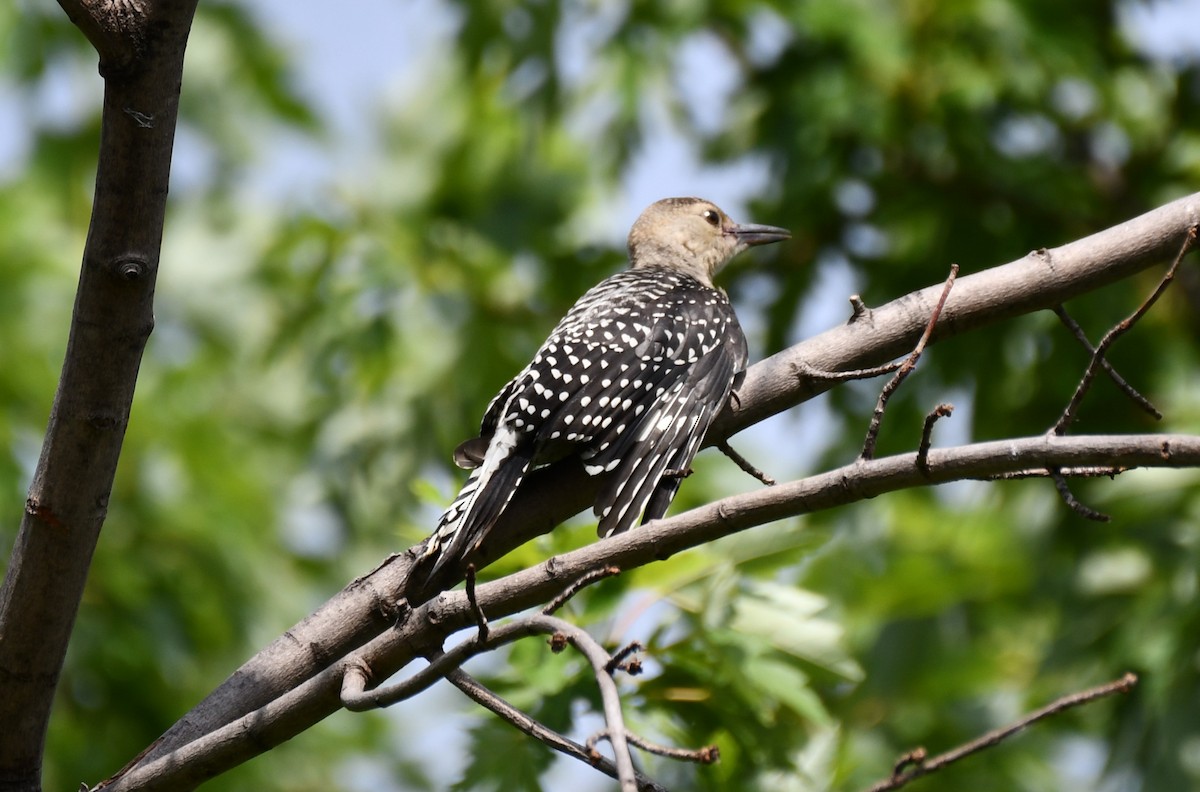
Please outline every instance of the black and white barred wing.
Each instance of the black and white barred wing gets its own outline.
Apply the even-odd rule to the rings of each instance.
[[[598,534],[608,536],[628,530],[643,516],[643,522],[660,517],[666,512],[712,421],[728,399],[734,382],[745,366],[745,343],[737,322],[723,295],[713,294],[693,303],[689,298],[680,305],[672,326],[670,342],[660,363],[654,356],[649,362],[657,383],[653,389],[644,389],[641,419],[608,449],[598,449],[588,463],[595,472],[610,471],[598,495],[595,510],[599,521]]]
[[[614,498],[614,511],[626,501],[632,510],[644,499],[642,523],[662,517],[672,502],[710,425],[727,401],[744,363],[737,360],[727,351],[711,353],[693,370],[683,388],[684,402],[677,418],[673,419],[671,427],[677,435],[664,444],[672,450],[661,463],[657,473],[645,462],[624,481],[623,491]],[[606,524],[603,520],[598,529],[604,536],[628,528],[637,513],[622,516],[618,511]],[[634,491],[633,486],[644,470],[644,483]],[[658,479],[651,490],[648,484]]]
[[[677,273],[624,273],[632,283],[628,302],[607,295],[608,308],[603,315],[584,315],[557,335],[559,342],[544,351],[566,363],[543,387],[560,406],[543,416],[539,436],[550,459],[558,455],[554,449],[560,444],[579,453],[589,474],[606,477],[595,504],[602,536],[628,530],[644,511],[648,520],[663,515],[680,483],[679,474],[689,466],[712,419],[726,401],[735,378],[745,367],[745,340],[725,296]],[[651,281],[649,285],[636,283],[638,276]]]
[[[473,469],[481,464],[498,427],[506,421],[519,421],[525,431],[535,430],[534,440],[544,449],[539,462],[552,461],[555,447],[570,448],[592,433],[569,428],[573,419],[556,423],[560,417],[574,415],[589,404],[588,394],[601,379],[594,374],[607,368],[610,359],[624,349],[618,336],[627,326],[619,319],[637,313],[637,305],[642,299],[658,297],[679,282],[679,276],[670,275],[668,281],[647,293],[647,279],[640,272],[626,271],[607,278],[583,295],[552,331],[529,365],[504,385],[487,406],[478,436],[462,443],[455,449],[454,460],[459,467]]]
[[[529,467],[587,448],[601,422],[592,423],[586,408],[596,387],[612,387],[608,377],[591,377],[588,372],[593,363],[596,371],[606,370],[613,359],[628,357],[629,349],[608,328],[626,327],[624,321],[612,319],[635,311],[630,303],[647,292],[642,278],[627,272],[611,277],[585,294],[560,322],[527,367],[505,385],[487,406],[479,436],[461,444],[454,452],[455,463],[474,471],[442,516],[427,549],[427,555],[440,555],[431,574],[435,574],[445,564],[480,544],[512,498]]]

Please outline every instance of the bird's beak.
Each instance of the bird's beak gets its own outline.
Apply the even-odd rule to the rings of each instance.
[[[788,239],[792,236],[788,230],[774,226],[754,224],[736,224],[728,231],[736,237],[740,244],[748,247],[774,243]]]

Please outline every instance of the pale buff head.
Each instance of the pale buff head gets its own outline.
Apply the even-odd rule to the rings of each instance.
[[[689,274],[707,285],[711,285],[713,276],[733,257],[750,246],[773,243],[791,237],[787,230],[771,226],[735,223],[715,204],[699,198],[668,198],[654,203],[644,211],[634,224],[627,239],[632,267],[664,267]]]

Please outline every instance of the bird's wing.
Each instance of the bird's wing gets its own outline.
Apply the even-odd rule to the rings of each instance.
[[[603,485],[596,501],[599,535],[608,536],[630,529],[643,514],[643,522],[663,516],[676,493],[712,420],[727,400],[735,377],[743,363],[732,355],[726,345],[720,344],[700,355],[694,364],[676,369],[674,381],[670,388],[647,409],[645,416],[619,451],[620,460]]]
[[[607,476],[595,506],[603,536],[629,529],[650,503],[654,507],[648,518],[661,516],[678,488],[680,479],[662,473],[687,469],[714,415],[724,404],[736,375],[745,368],[745,340],[726,296],[685,277],[675,277],[667,289],[660,279],[647,281],[660,291],[647,297],[645,288],[631,277],[624,292],[606,294],[607,311],[593,315],[584,310],[567,315],[534,359],[509,403],[511,412],[500,420],[536,425],[537,462],[550,461],[566,453],[579,453],[589,474]],[[628,292],[630,300],[612,299]]]
[[[524,416],[509,408],[508,419],[520,419],[526,424],[542,422],[552,414],[577,411],[579,404],[566,404],[588,381],[586,369],[580,379],[570,373],[580,362],[580,356],[572,350],[587,351],[583,358],[585,366],[594,360],[596,352],[593,331],[598,342],[604,336],[593,330],[600,322],[600,312],[628,309],[645,290],[641,273],[626,271],[609,277],[584,294],[553,330],[528,366],[507,382],[488,404],[481,422],[480,435],[462,442],[454,451],[454,461],[459,468],[472,469],[481,465],[513,395],[518,393],[521,401],[512,403]],[[679,279],[675,277],[669,281],[674,284]]]
[[[685,387],[695,395],[710,394],[694,406],[698,430],[690,433],[688,443],[680,448],[675,458],[668,460],[666,470],[687,471],[712,421],[725,405],[742,380],[748,359],[747,341],[739,326],[736,332],[729,333],[722,355],[709,355],[714,366],[698,367],[693,370]],[[659,518],[664,515],[683,481],[684,475],[662,476],[644,508],[643,523]],[[729,382],[723,396],[717,397],[716,389],[724,382]]]

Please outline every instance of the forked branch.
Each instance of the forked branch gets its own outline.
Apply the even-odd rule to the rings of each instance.
[[[1193,225],[1188,228],[1178,252],[1171,264],[1155,288],[1135,311],[1108,331],[1094,349],[1090,361],[1072,397],[1052,430],[1055,435],[1063,435],[1072,422],[1083,399],[1089,391],[1096,375],[1103,365],[1106,352],[1117,339],[1129,331],[1149,310],[1172,282],[1183,259],[1193,246],[1197,235],[1197,226]],[[1125,389],[1128,394],[1133,389]],[[1135,398],[1141,407],[1141,401]],[[1060,319],[1064,316],[1060,313]]]
[[[866,792],[888,792],[899,789],[912,781],[940,770],[971,755],[995,746],[1037,722],[1054,716],[1073,708],[1119,693],[1128,693],[1139,681],[1133,673],[1126,673],[1121,679],[1061,698],[1005,727],[991,731],[974,740],[927,760],[925,749],[919,748],[904,754],[895,765],[891,776],[871,786]]]
[[[875,408],[859,458],[865,460],[873,459],[880,429],[888,401],[892,395],[915,368],[934,331],[958,274],[958,264],[952,264],[942,291],[930,315],[926,326],[915,347],[909,355],[882,389]]]

